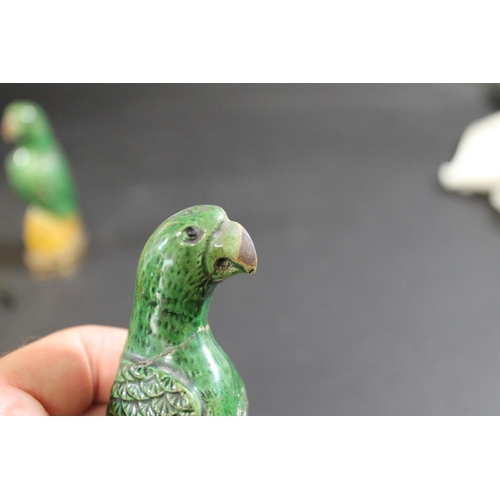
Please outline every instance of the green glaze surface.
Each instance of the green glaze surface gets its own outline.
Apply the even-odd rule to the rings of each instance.
[[[77,211],[76,193],[69,165],[62,150],[53,133],[48,119],[43,109],[38,105],[29,101],[15,101],[6,107],[2,121],[2,135],[5,141],[16,142],[18,146],[6,157],[6,168],[8,181],[15,192],[27,203],[37,205],[49,211],[62,216],[71,215]]]
[[[257,257],[251,238],[241,225],[228,219],[224,210],[217,206],[201,205],[184,210],[172,216],[157,228],[146,244],[138,264],[134,302],[127,341],[111,393],[108,415],[246,415],[248,402],[244,385],[233,364],[215,340],[208,324],[208,315],[211,297],[217,283],[237,273],[253,274],[257,266]]]

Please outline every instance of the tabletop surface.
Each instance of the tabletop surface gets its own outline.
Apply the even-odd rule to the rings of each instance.
[[[89,323],[128,327],[138,258],[147,238],[162,221],[182,208],[205,203],[223,206],[230,218],[244,224],[255,244],[260,264],[255,276],[237,276],[220,285],[214,295],[209,318],[214,336],[233,361],[246,385],[252,415],[481,415],[500,414],[500,217],[482,196],[464,197],[442,191],[436,180],[439,165],[451,159],[466,124],[497,110],[486,86],[469,84],[257,85],[0,85],[0,108],[17,98],[36,100],[46,109],[56,134],[68,155],[77,181],[82,212],[91,235],[91,250],[81,269],[70,278],[43,281],[32,279],[21,263],[21,231],[25,206],[8,187],[3,169],[0,184],[0,354],[62,328]],[[2,162],[11,146],[1,143]]]

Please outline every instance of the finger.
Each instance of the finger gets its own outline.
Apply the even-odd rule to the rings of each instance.
[[[125,329],[101,326],[82,326],[59,331],[13,352],[0,359],[0,399],[3,403],[0,407],[0,414],[12,413],[21,414],[78,415],[83,413],[94,403],[106,403],[118,365],[120,355],[123,349],[127,333]]]
[[[119,364],[119,359],[123,350],[127,335],[127,330],[122,328],[99,326],[86,326],[80,327],[80,336],[86,351],[89,360],[92,377],[92,383],[93,403],[108,403],[111,389]]]
[[[47,416],[48,414],[43,407],[37,400],[27,393],[16,387],[6,385],[1,387],[0,388],[0,415],[21,416]]]
[[[84,412],[85,417],[86,416],[105,416],[106,414],[107,407],[107,403],[96,403],[98,404],[94,404]]]

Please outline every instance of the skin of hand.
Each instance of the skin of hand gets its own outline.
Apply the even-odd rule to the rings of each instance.
[[[43,416],[52,415],[105,415],[111,388],[127,336],[127,329],[94,325],[74,327],[56,332],[12,352],[0,358],[0,416],[7,415]]]

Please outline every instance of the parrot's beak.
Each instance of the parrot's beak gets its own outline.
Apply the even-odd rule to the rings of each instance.
[[[14,128],[11,123],[8,119],[4,118],[2,121],[1,126],[1,133],[2,139],[6,142],[12,142],[15,138],[15,133]]]
[[[210,244],[211,248],[209,260],[207,267],[211,271],[214,281],[220,281],[232,275],[241,273],[252,274],[256,273],[257,263],[257,254],[253,242],[246,230],[238,223],[227,219],[223,222],[218,230],[213,236]]]
[[[238,256],[236,260],[236,263],[242,266],[246,273],[251,274],[255,274],[257,267],[257,256],[255,248],[252,240],[247,231],[241,225],[241,241]]]

